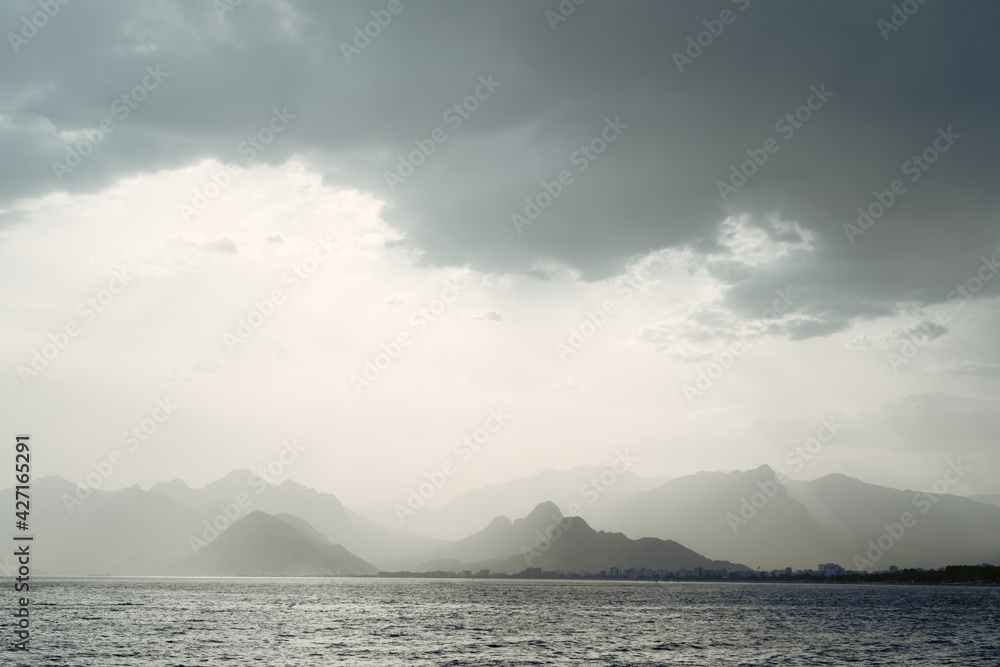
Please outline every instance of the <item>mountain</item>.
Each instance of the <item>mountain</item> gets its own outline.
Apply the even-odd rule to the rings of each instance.
[[[482,531],[446,547],[423,555],[400,568],[417,571],[489,569],[494,572],[517,573],[531,567],[570,573],[595,573],[615,567],[672,570],[702,568],[708,569],[747,570],[745,566],[709,559],[673,541],[650,538],[631,540],[622,534],[595,530],[579,517],[565,517],[553,502],[542,502],[523,519],[511,521],[505,517],[497,517]]]
[[[134,575],[164,573],[167,563],[191,553],[187,537],[198,530],[199,516],[166,497],[144,491],[136,486],[112,492],[92,491],[78,495],[75,484],[58,477],[44,477],[33,481],[31,487],[30,533],[35,538],[32,558],[33,574],[111,574]],[[0,502],[13,507],[14,489],[5,489],[0,492]],[[0,568],[7,568],[8,560],[2,559]]]
[[[176,574],[211,576],[340,576],[377,574],[378,568],[353,555],[342,546],[332,544],[321,534],[300,518],[287,515],[272,516],[262,511],[254,511],[239,520],[196,555],[189,555],[174,567]]]
[[[83,490],[59,477],[43,477],[32,482],[30,532],[35,538],[32,563],[35,574],[155,575],[169,573],[175,565],[212,546],[217,552],[239,537],[253,544],[255,532],[273,536],[287,527],[296,531],[295,544],[309,552],[301,563],[322,572],[372,567],[388,570],[481,569],[516,572],[532,566],[573,571],[619,567],[673,568],[647,564],[664,562],[682,568],[707,556],[760,569],[810,569],[831,561],[853,570],[1000,563],[1000,507],[974,499],[881,487],[835,473],[812,481],[781,480],[767,465],[750,471],[700,473],[674,479],[630,496],[632,488],[651,481],[594,467],[550,472],[462,495],[441,517],[454,517],[456,533],[468,518],[460,512],[462,501],[469,505],[467,517],[483,513],[492,505],[522,506],[526,500],[516,494],[538,494],[546,483],[565,492],[562,501],[575,509],[568,520],[555,502],[537,503],[521,514],[503,514],[483,521],[465,538],[450,542],[381,527],[343,506],[335,496],[288,481],[273,486],[245,471],[237,471],[201,489],[192,489],[179,480],[158,485],[147,491],[136,486],[111,492]],[[550,547],[526,557],[547,532],[566,533]],[[284,523],[283,527],[258,517],[216,545],[245,518],[258,511]],[[298,562],[277,554],[253,566],[293,567]],[[14,572],[12,553],[0,555],[0,575]],[[14,489],[0,490],[0,505],[13,507]],[[601,493],[589,480],[605,475]],[[0,539],[9,538],[12,524],[0,530]],[[571,486],[583,478],[583,489]],[[505,516],[525,516],[513,522]],[[600,531],[605,526],[621,533]]]
[[[790,495],[802,503],[815,519],[839,537],[841,551],[834,556],[853,565],[855,555],[872,562],[878,570],[889,566],[935,568],[947,565],[966,565],[1000,561],[1000,508],[960,496],[901,490],[869,484],[841,474],[831,474],[810,482],[791,481],[786,484]],[[880,538],[883,546],[872,550],[869,539],[877,546]],[[875,555],[884,552],[877,560],[868,555],[869,550]],[[913,517],[909,522],[902,521],[904,513]]]
[[[399,530],[387,530],[344,508],[334,495],[318,492],[288,480],[275,487],[245,471],[238,471],[202,489],[191,489],[180,480],[158,485],[148,491],[136,486],[111,492],[78,489],[76,485],[56,476],[33,480],[31,492],[31,531],[38,546],[31,560],[36,574],[75,574],[156,575],[170,572],[172,565],[193,554],[196,540],[209,541],[214,532],[224,536],[235,522],[258,509],[273,515],[290,514],[308,524],[307,533],[318,532],[326,539],[369,563],[426,551],[444,543]],[[0,503],[13,508],[14,488],[0,490]],[[0,575],[9,573],[14,561],[8,556],[0,556]],[[0,538],[6,537],[10,527],[0,532]]]
[[[459,540],[479,530],[496,516],[525,516],[542,501],[552,501],[565,512],[574,504],[586,506],[588,521],[601,528],[612,528],[611,520],[622,506],[638,493],[662,485],[668,478],[646,478],[620,468],[615,470],[605,466],[581,466],[565,471],[549,469],[535,475],[503,483],[486,486],[462,494],[438,508],[418,507],[414,512],[405,512],[401,523],[399,507],[410,508],[405,497],[394,503],[379,503],[356,509],[359,513],[386,527],[400,528],[446,540]],[[412,504],[417,505],[421,499],[417,496]]]
[[[785,568],[815,568],[819,562],[828,562],[836,550],[836,539],[815,520],[801,503],[791,497],[768,465],[746,472],[704,472],[678,478],[636,496],[620,511],[616,519],[616,526],[630,536],[646,536],[674,539],[699,552],[765,569]]]
[[[657,488],[638,495],[621,511],[616,524],[628,533],[675,539],[698,551],[767,570],[787,567],[809,570],[824,562],[836,562],[848,569],[884,569],[889,566],[934,568],[952,564],[977,564],[1000,561],[1000,508],[946,494],[935,496],[878,486],[837,474],[806,482],[779,478],[767,465],[748,472],[700,473],[672,480]],[[905,512],[912,526],[901,525]]]
[[[969,499],[979,502],[995,506],[1000,507],[1000,494],[976,494],[972,496]]]
[[[170,498],[184,507],[217,507],[230,504],[242,493],[251,501],[248,509],[259,510],[272,514],[288,514],[301,518],[325,536],[333,543],[340,544],[366,561],[378,563],[390,558],[399,558],[433,548],[442,542],[400,529],[389,529],[378,525],[344,506],[334,495],[317,491],[290,480],[285,480],[277,485],[271,485],[249,471],[238,470],[215,482],[199,489],[192,489],[180,480],[154,485],[149,492]]]

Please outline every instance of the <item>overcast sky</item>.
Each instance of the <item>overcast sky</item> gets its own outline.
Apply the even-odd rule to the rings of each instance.
[[[904,489],[929,487],[957,457],[974,468],[956,491],[1000,493],[999,273],[1000,133],[996,121],[1000,11],[995,2],[889,1],[531,2],[119,2],[20,2],[0,5],[0,247],[3,423],[8,434],[28,432],[38,441],[36,472],[81,478],[121,451],[105,489],[181,478],[198,487],[235,469],[265,467],[293,438],[303,451],[281,474],[354,503],[397,499],[448,461],[458,468],[439,497],[551,468],[610,464],[617,450],[630,449],[639,475],[669,475],[770,465],[803,480],[837,472]],[[796,455],[827,418],[826,441],[806,460]],[[454,445],[465,436],[482,441],[478,451]]]

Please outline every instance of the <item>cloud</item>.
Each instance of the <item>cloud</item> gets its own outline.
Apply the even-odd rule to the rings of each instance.
[[[925,338],[929,340],[934,340],[943,336],[949,332],[948,328],[930,319],[925,318],[908,327],[896,328],[892,330],[897,340],[911,340],[916,337]]]
[[[650,248],[690,249],[698,263],[726,287],[722,306],[741,318],[753,317],[776,289],[792,285],[803,295],[796,309],[803,319],[783,330],[792,339],[828,335],[861,320],[896,314],[904,307],[936,303],[974,271],[984,248],[996,246],[1000,132],[994,120],[998,92],[984,83],[1000,76],[1000,42],[992,38],[1000,9],[995,3],[927,3],[900,31],[884,36],[877,26],[891,8],[864,0],[831,3],[771,2],[725,4],[737,19],[680,72],[674,58],[719,10],[699,3],[633,2],[625,13],[614,3],[588,3],[554,31],[537,5],[526,0],[483,4],[455,0],[411,5],[349,62],[342,47],[370,17],[367,6],[289,0],[240,6],[223,18],[210,6],[164,0],[151,4],[66,6],[16,54],[8,53],[0,88],[0,140],[6,159],[0,175],[0,209],[16,220],[18,201],[59,191],[94,192],[125,176],[187,166],[204,161],[280,164],[297,154],[332,186],[370,192],[386,202],[383,215],[422,263],[543,276],[538,266],[564,266],[587,281],[615,275]],[[530,225],[517,234],[510,218],[550,189],[565,169],[573,176]],[[116,126],[70,174],[53,171],[108,116]],[[888,194],[895,179],[906,188],[860,236],[849,238],[843,227]],[[401,184],[385,179],[438,129],[448,135]],[[147,77],[147,67],[161,68],[164,80],[122,118],[112,110]],[[246,142],[266,130],[275,111],[295,117],[259,151]],[[912,162],[939,144],[942,133],[958,137],[923,170]],[[24,14],[23,3],[0,6],[0,23],[16,27]],[[743,168],[770,138],[778,143],[762,165]],[[733,182],[738,171],[752,172],[734,194],[720,195],[720,183]],[[733,243],[725,223],[743,219],[745,242]],[[496,82],[487,100],[475,99],[482,76]],[[459,116],[448,112],[471,98],[476,108]],[[602,136],[612,124],[623,129],[612,143]],[[996,294],[1000,281],[992,281],[983,293]],[[601,149],[596,160],[579,157]]]
[[[188,235],[171,238],[169,242],[173,247],[181,249],[192,249],[210,253],[237,254],[239,250],[236,241],[230,238],[226,237],[210,240],[204,240],[200,237]]]
[[[846,347],[850,350],[860,350],[876,348],[884,350],[897,349],[899,343],[917,341],[923,344],[942,338],[950,332],[947,327],[929,318],[924,318],[910,325],[893,327],[883,333],[870,337],[865,334],[854,337],[847,342]]]
[[[845,346],[849,349],[869,349],[875,346],[875,343],[866,335],[861,335],[849,340]]]
[[[938,372],[955,374],[960,375],[969,375],[987,377],[1000,377],[1000,364],[968,361],[961,361],[959,362],[953,362],[936,369]]]
[[[631,337],[638,344],[652,347],[655,351],[665,353],[675,360],[685,364],[706,361],[739,343],[743,351],[756,347],[770,338],[782,337],[797,338],[804,328],[816,325],[810,320],[792,312],[797,299],[793,291],[779,290],[761,302],[767,306],[751,318],[744,318],[726,308],[723,294],[691,299],[686,302],[684,311],[678,304],[669,319],[642,325]],[[775,308],[776,303],[782,312]]]
[[[471,320],[484,320],[498,322],[502,322],[504,318],[502,314],[495,310],[487,310],[485,311],[469,311],[466,313],[466,317]]]

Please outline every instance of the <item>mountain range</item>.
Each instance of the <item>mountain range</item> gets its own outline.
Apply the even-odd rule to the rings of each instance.
[[[769,570],[787,566],[797,569],[816,568],[818,563],[836,562],[849,569],[882,569],[893,566],[935,568],[951,564],[975,564],[1000,561],[1000,507],[958,496],[894,489],[870,484],[836,473],[812,481],[782,480],[768,465],[745,472],[701,473],[672,480],[655,489],[636,495],[617,517],[616,525],[628,534],[669,537],[703,553]]]
[[[614,568],[643,568],[657,570],[673,570],[698,568],[730,571],[747,570],[745,566],[723,561],[713,561],[673,541],[654,538],[631,540],[622,534],[595,530],[580,517],[565,517],[553,502],[544,502],[535,507],[525,518],[512,521],[502,516],[495,519],[482,531],[442,548],[398,564],[399,569],[414,571],[450,571],[487,569],[493,572],[515,574],[531,567],[549,571],[572,573],[596,573]]]
[[[618,511],[637,493],[657,487],[670,479],[665,477],[643,477],[626,470],[613,471],[613,477],[609,477],[609,467],[580,466],[564,471],[548,469],[535,475],[504,483],[485,486],[462,494],[438,508],[424,506],[410,512],[418,502],[409,503],[410,498],[401,497],[394,502],[377,503],[356,509],[358,513],[386,527],[399,528],[445,540],[459,540],[479,530],[497,516],[524,517],[543,501],[554,502],[558,507],[568,508],[574,501],[584,505],[591,498],[600,496],[601,501],[590,509],[587,517],[591,524],[607,527]],[[613,481],[610,485],[601,481],[602,474]]]
[[[809,481],[789,480],[765,465],[749,471],[706,472],[670,479],[643,478],[626,471],[595,485],[606,469],[585,467],[564,471],[548,470],[534,476],[472,491],[439,508],[415,511],[404,529],[385,525],[343,505],[336,497],[288,480],[274,486],[246,471],[236,471],[203,488],[193,489],[178,479],[145,490],[137,486],[111,492],[84,490],[59,477],[40,478],[32,483],[31,531],[34,536],[33,573],[149,575],[161,574],[326,576],[374,574],[380,570],[520,572],[530,567],[569,572],[597,572],[611,568],[686,569],[810,569],[832,561],[851,569],[885,569],[889,566],[936,568],[949,564],[1000,563],[1000,507],[996,496],[966,497],[884,487],[836,474]],[[0,490],[0,502],[13,507],[14,489]],[[10,574],[12,561],[0,559],[0,574]]]

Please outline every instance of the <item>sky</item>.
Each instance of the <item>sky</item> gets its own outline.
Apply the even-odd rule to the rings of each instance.
[[[802,480],[837,472],[897,488],[928,488],[956,460],[971,468],[956,493],[1000,493],[1000,354],[998,130],[996,118],[1000,7],[990,1],[700,2],[292,2],[20,2],[0,6],[0,323],[4,430],[31,434],[38,445],[34,472],[82,480],[96,472],[104,490],[181,479],[200,487],[236,469],[267,470],[358,504],[404,499],[409,489],[449,469],[435,503],[482,485],[584,464],[603,466],[627,450],[639,475],[668,476],[769,465]]]

